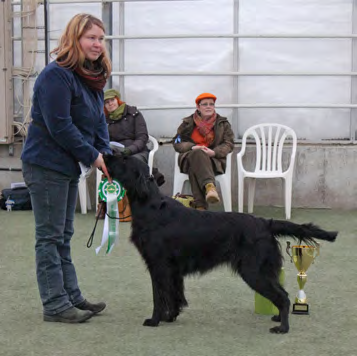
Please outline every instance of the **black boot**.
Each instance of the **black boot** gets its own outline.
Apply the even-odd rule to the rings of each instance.
[[[60,313],[52,315],[44,315],[43,319],[44,321],[53,322],[74,323],[81,323],[91,318],[94,314],[94,313],[88,310],[79,310],[74,307],[72,307]]]

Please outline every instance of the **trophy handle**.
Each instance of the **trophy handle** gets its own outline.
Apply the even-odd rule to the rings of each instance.
[[[314,262],[317,256],[318,257],[320,253],[320,245],[319,243],[315,241],[316,247],[316,253],[314,257],[314,259],[312,263],[314,263]]]
[[[292,263],[293,261],[291,254],[289,252],[291,246],[289,245],[291,245],[289,241],[287,241],[287,245],[286,250],[287,253],[290,257]]]

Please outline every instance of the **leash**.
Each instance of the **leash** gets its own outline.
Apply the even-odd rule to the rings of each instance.
[[[101,204],[99,212],[97,215],[94,227],[90,236],[87,242],[87,248],[89,248],[92,246],[96,229],[99,218],[104,206],[104,204]],[[105,214],[107,215],[109,219],[115,219],[120,221],[128,218],[132,216],[131,214],[126,216],[117,218],[118,217],[111,216],[106,212]],[[125,211],[127,204],[128,203],[126,203],[123,208],[123,211],[121,212]],[[119,213],[120,215],[120,212]]]
[[[87,242],[87,248],[89,248],[92,246],[96,229],[100,214],[101,214],[103,208],[103,204],[102,203],[98,214],[96,218],[95,224],[92,232]],[[109,219],[113,219],[121,221],[123,221],[128,218],[133,216],[132,215],[132,214],[122,217],[120,217],[120,213],[122,213],[124,212],[127,206],[128,202],[127,201],[123,203],[123,208],[122,212],[119,211],[119,218],[118,218],[114,216],[110,216],[107,212],[105,213],[108,217]],[[146,179],[149,181],[155,181],[155,179],[153,175],[152,174]]]

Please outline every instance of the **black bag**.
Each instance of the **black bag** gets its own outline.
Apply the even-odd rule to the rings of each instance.
[[[30,195],[29,191],[27,187],[21,187],[23,188],[9,189],[4,189],[1,191],[0,204],[0,208],[4,210],[7,210],[6,202],[8,199],[14,202],[11,205],[11,210],[32,210]]]

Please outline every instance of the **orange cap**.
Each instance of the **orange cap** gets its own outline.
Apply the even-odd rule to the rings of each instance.
[[[203,93],[201,94],[197,97],[195,101],[197,105],[198,105],[201,100],[210,98],[211,99],[215,100],[213,101],[215,102],[217,98],[216,96],[210,93]]]

